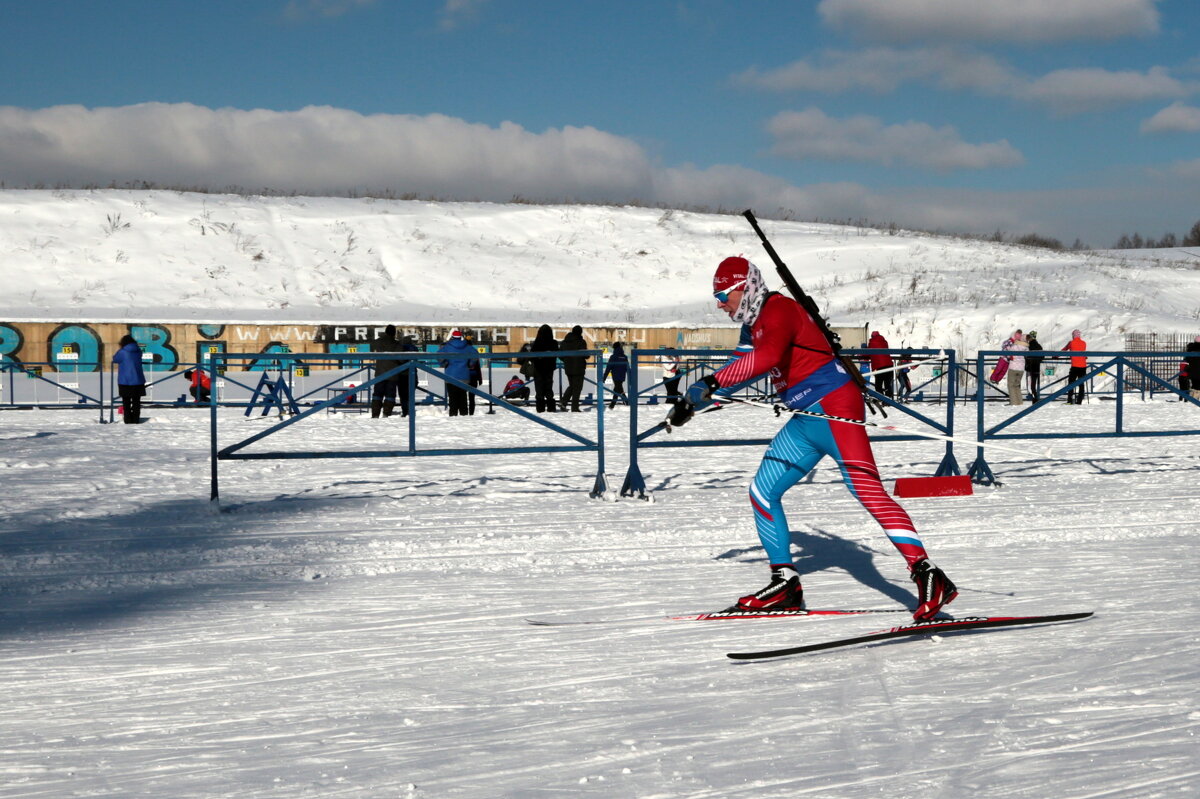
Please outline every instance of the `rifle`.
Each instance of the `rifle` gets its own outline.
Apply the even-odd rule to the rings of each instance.
[[[839,354],[842,348],[839,337],[830,328],[822,316],[816,303],[800,286],[767,238],[751,210],[747,209],[742,213],[759,237],[767,253],[776,266],[776,270],[794,299],[808,314],[828,341],[833,356],[839,361],[858,387],[866,394],[867,386],[859,368],[846,356]],[[873,412],[872,402],[868,402],[867,406]]]

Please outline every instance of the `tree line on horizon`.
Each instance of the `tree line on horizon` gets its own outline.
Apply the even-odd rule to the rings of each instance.
[[[1185,235],[1180,239],[1172,232],[1165,233],[1160,239],[1144,238],[1136,232],[1131,236],[1127,234],[1122,234],[1113,249],[1169,248],[1174,247],[1191,247],[1200,246],[1200,221],[1197,221]]]

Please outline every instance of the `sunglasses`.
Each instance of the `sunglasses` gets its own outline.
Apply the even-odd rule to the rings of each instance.
[[[724,304],[729,302],[729,294],[732,292],[741,288],[747,283],[747,279],[743,279],[743,280],[721,291],[714,292],[713,296],[719,303]]]

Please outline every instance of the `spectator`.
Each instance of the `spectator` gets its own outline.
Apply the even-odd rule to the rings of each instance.
[[[569,401],[571,412],[580,412],[579,402],[585,379],[588,357],[584,356],[562,356],[562,360],[568,384],[562,398],[562,406],[565,412]],[[564,338],[560,344],[560,351],[577,351],[586,350],[587,346],[581,326],[576,325]]]
[[[1177,375],[1180,393],[1186,396],[1190,395],[1191,382],[1189,378],[1188,366],[1188,362],[1186,359],[1180,362],[1178,374]],[[1183,402],[1182,398],[1180,401]]]
[[[412,364],[407,371],[402,373],[398,378],[397,391],[402,417],[407,417],[412,410],[409,403],[415,395],[415,388],[417,381],[417,372],[415,359],[410,359],[407,363]],[[411,338],[406,336],[400,342],[400,351],[408,353],[420,351]]]
[[[557,412],[553,382],[557,358],[547,356],[528,359],[533,362],[536,409],[538,413],[549,412]],[[560,349],[549,325],[544,323],[539,329],[530,349],[531,353],[556,352]]]
[[[146,395],[145,380],[142,362],[142,350],[131,335],[126,334],[119,340],[119,348],[112,358],[112,362],[118,366],[117,382],[119,395],[122,402],[122,414],[125,424],[138,424],[141,420],[141,398]]]
[[[1040,386],[1040,376],[1041,364],[1044,356],[1030,354],[1025,357],[1026,368],[1030,391],[1031,401],[1035,403],[1039,400]],[[1037,340],[1037,332],[1031,330],[1027,335],[1026,340],[1027,346],[1030,353],[1043,351],[1043,347]]]
[[[1187,368],[1187,373],[1191,384],[1191,388],[1190,392],[1192,397],[1200,400],[1200,335],[1197,335],[1192,342],[1187,345],[1186,351],[1190,353],[1196,353],[1196,355],[1190,355],[1186,358]]]
[[[482,385],[482,376],[481,361],[475,360],[470,362],[468,384],[477,388]],[[477,394],[468,391],[467,397],[468,411],[468,415],[475,415]],[[473,341],[468,340],[468,343],[473,345]]]
[[[899,384],[899,399],[907,401],[912,391],[912,385],[909,375],[911,368],[909,365],[913,360],[911,348],[905,348],[898,359],[898,363],[901,367],[898,372]]]
[[[522,380],[527,384],[533,382],[536,373],[535,364],[535,359],[527,358],[518,358],[517,363]],[[525,353],[530,352],[532,345],[529,341],[521,346],[520,352]]]
[[[894,399],[894,372],[888,371],[873,375],[875,390],[890,399]],[[888,353],[872,353],[868,357],[872,373],[895,366],[893,359]],[[873,331],[867,345],[868,349],[888,349],[890,346],[886,339],[877,331]]]
[[[211,380],[205,370],[198,368],[194,368],[183,371],[183,376],[190,381],[190,385],[189,392],[196,402],[201,403],[205,403],[210,402],[211,396]]]
[[[1026,365],[1023,353],[1027,351],[1028,347],[1021,330],[1017,329],[1001,348],[1010,353],[1008,356],[1009,364],[1006,374],[1006,379],[1010,405],[1019,406],[1023,404],[1023,384]]]
[[[472,363],[478,364],[477,359],[459,357],[443,359],[439,362],[448,377],[463,383],[469,383]],[[447,380],[445,387],[450,416],[464,416],[468,414],[467,389],[453,385]],[[449,340],[440,347],[439,352],[456,355],[478,354],[465,340],[460,329],[453,329]]]
[[[1087,356],[1075,355],[1070,358],[1070,367],[1068,375],[1068,384],[1072,383],[1083,378],[1086,373],[1088,362]],[[1064,347],[1062,351],[1081,352],[1087,351],[1087,344],[1082,338],[1081,331],[1077,329],[1072,331],[1072,340]],[[1082,405],[1085,393],[1084,383],[1072,389],[1068,394],[1068,404]]]
[[[522,379],[520,375],[513,375],[504,387],[502,397],[510,401],[521,400],[523,404],[527,404],[529,399],[530,393],[527,383]]]
[[[666,352],[658,358],[662,371],[662,375],[667,404],[675,404],[679,398],[679,384],[682,376],[680,372],[680,361],[673,348],[665,347]]]
[[[373,384],[370,409],[372,418],[384,417],[391,417],[395,406],[399,379],[397,375],[393,375]],[[374,339],[370,344],[372,353],[394,353],[401,351],[401,346],[396,337],[396,325],[389,324],[384,329],[383,334]],[[400,361],[391,359],[379,359],[374,362],[376,376],[382,375],[400,366]]]
[[[609,407],[614,408],[619,398],[629,405],[629,399],[625,392],[624,385],[628,372],[629,362],[621,341],[613,344],[613,352],[608,361],[605,371],[604,378],[611,376],[613,383],[613,394]]]

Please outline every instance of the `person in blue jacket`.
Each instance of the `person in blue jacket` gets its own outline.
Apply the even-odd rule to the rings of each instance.
[[[117,380],[118,390],[122,403],[122,413],[125,424],[137,424],[141,418],[141,397],[146,394],[144,373],[142,363],[142,351],[134,338],[127,334],[120,339],[118,351],[113,355],[112,362],[118,366]]]
[[[473,364],[478,369],[478,359],[468,358],[448,358],[440,361],[442,367],[448,376],[464,383],[469,383]],[[468,415],[467,390],[447,383],[446,388],[450,416]],[[439,353],[461,354],[478,352],[465,341],[461,330],[454,329],[449,340],[439,348]]]

